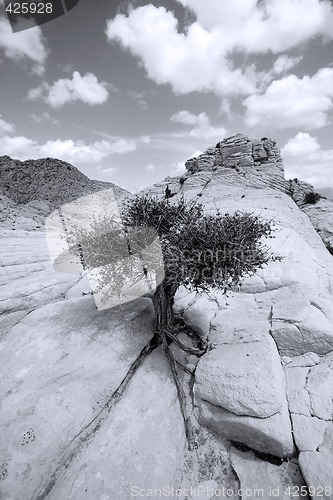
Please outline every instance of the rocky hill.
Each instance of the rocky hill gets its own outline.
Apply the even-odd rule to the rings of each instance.
[[[4,221],[6,219],[9,224],[14,224],[19,227],[25,224],[26,228],[34,228],[41,227],[45,218],[52,210],[66,203],[95,192],[112,188],[116,198],[120,198],[130,193],[113,183],[99,181],[90,179],[71,164],[57,159],[49,158],[34,160],[21,161],[13,159],[8,156],[1,156],[0,161],[0,207],[1,211],[0,220]]]
[[[132,496],[153,497],[154,488],[181,488],[189,499],[232,498],[236,500],[276,497],[285,500],[296,497],[332,500],[333,452],[333,258],[326,246],[331,236],[332,202],[316,197],[312,187],[298,180],[286,181],[280,153],[275,141],[265,138],[253,141],[241,134],[222,141],[202,155],[186,162],[187,174],[181,177],[168,178],[146,190],[161,198],[197,200],[203,204],[207,213],[245,211],[257,214],[274,224],[274,238],[268,241],[273,252],[283,257],[243,280],[241,286],[226,297],[219,293],[197,295],[181,288],[176,295],[174,310],[192,330],[209,339],[213,348],[199,359],[172,348],[178,363],[186,368],[181,379],[191,415],[198,425],[198,448],[188,450],[176,389],[162,350],[158,349],[140,366],[123,396],[110,410],[110,398],[153,333],[153,314],[150,298],[144,297],[110,310],[97,312],[87,278],[54,271],[50,261],[44,233],[1,225],[0,324],[0,363],[5,374],[0,383],[2,402],[0,422],[0,498],[47,498],[51,500],[84,498],[124,500]]]

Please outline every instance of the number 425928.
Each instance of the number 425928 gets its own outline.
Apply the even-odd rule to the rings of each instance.
[[[33,3],[23,2],[21,3],[9,3],[6,8],[6,12],[13,14],[51,14],[53,11],[53,3]]]

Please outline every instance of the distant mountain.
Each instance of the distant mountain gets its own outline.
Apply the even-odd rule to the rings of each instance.
[[[52,209],[83,196],[102,190],[112,188],[117,199],[131,193],[112,183],[99,181],[90,179],[71,164],[57,159],[49,158],[21,161],[13,159],[8,156],[2,156],[0,159],[0,193],[8,198],[17,204],[26,204],[35,200],[45,200]]]
[[[328,187],[326,188],[319,188],[318,187],[317,192],[323,196],[324,196],[328,199],[333,201],[333,188]]]

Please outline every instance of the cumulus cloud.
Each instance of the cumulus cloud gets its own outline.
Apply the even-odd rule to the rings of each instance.
[[[127,17],[121,14],[117,15],[113,20],[108,21],[106,32],[109,41],[116,40],[141,60],[150,78],[160,84],[170,83],[176,93],[185,93],[197,90],[213,90],[223,94],[250,93],[254,88],[253,76],[251,72],[233,68],[231,61],[225,58],[225,45],[221,39],[221,33],[217,31],[207,31],[197,22],[193,23],[188,29],[186,34],[177,32],[178,22],[174,15],[163,7],[156,8],[151,4],[131,10]]]
[[[281,150],[287,177],[292,178],[296,177],[308,182],[318,187],[323,187],[332,186],[332,176],[333,150],[328,150],[322,149],[316,137],[311,136],[309,133],[304,133],[300,132],[294,137],[290,139]]]
[[[217,29],[224,34],[220,37],[229,51],[236,47],[248,53],[265,53],[269,51],[276,53],[288,50],[319,35],[332,38],[333,9],[331,3],[326,0],[267,0],[259,2],[255,0],[204,0],[178,0],[182,5],[191,9],[203,27],[211,32]]]
[[[203,112],[198,115],[195,115],[186,110],[183,110],[173,114],[170,119],[172,121],[185,124],[188,125],[200,126],[204,126],[208,124],[209,122],[208,116]]]
[[[283,53],[318,36],[333,38],[333,9],[331,3],[326,0],[268,0],[261,2],[254,0],[205,0],[177,0],[185,7],[192,10],[196,18],[183,32],[178,32],[178,22],[173,13],[162,7],[156,7],[151,4],[131,9],[128,15],[119,14],[113,19],[107,22],[106,35],[110,41],[117,41],[139,59],[145,68],[149,78],[160,84],[170,84],[176,93],[187,93],[193,91],[213,91],[220,95],[248,95],[253,92],[261,78],[253,66],[237,68],[232,64],[232,54],[240,51],[246,54]],[[282,72],[294,61],[290,58],[279,60],[274,70]]]
[[[293,158],[306,157],[310,155],[319,151],[320,145],[315,137],[312,137],[310,134],[306,133],[299,132],[294,138],[290,139],[282,149],[282,154],[289,158]]]
[[[206,113],[203,112],[197,115],[193,114],[186,110],[183,110],[173,114],[170,118],[170,120],[180,124],[188,125],[192,127],[192,129],[186,131],[186,135],[191,137],[196,138],[207,141],[214,141],[217,139],[221,139],[225,137],[228,131],[223,127],[216,127],[212,125],[209,118]],[[179,133],[174,133],[175,136],[179,135]]]
[[[328,113],[333,109],[333,68],[323,68],[311,77],[306,75],[302,79],[292,74],[286,77],[272,82],[264,93],[251,95],[242,102],[246,107],[246,122],[248,126],[263,125],[279,129],[291,127],[298,127],[308,130],[321,128],[328,123]]]
[[[0,113],[0,136],[14,133],[15,129],[14,125],[7,122],[1,118],[2,116]]]
[[[10,25],[7,19],[0,17],[0,49],[2,49],[6,57],[18,62],[29,61],[33,63],[33,71],[38,74],[42,74],[44,70],[44,65],[47,58],[48,52],[45,39],[39,26],[15,33],[13,33]]]
[[[54,108],[60,108],[67,103],[72,103],[76,101],[80,101],[90,105],[94,105],[103,104],[109,98],[109,94],[106,82],[99,82],[96,76],[91,73],[86,73],[83,77],[78,71],[74,71],[72,79],[66,78],[57,80],[51,85],[45,82],[43,82],[40,86],[30,90],[27,97],[31,100],[37,100],[42,99]]]
[[[10,137],[9,135],[0,138],[0,149],[2,153],[22,160],[29,159],[35,159],[43,157],[55,157],[73,163],[98,163],[108,156],[115,154],[124,154],[135,150],[137,146],[136,141],[122,139],[112,142],[103,140],[88,144],[83,141],[73,141],[72,139],[62,140],[58,139],[48,141],[44,144],[40,144],[35,140],[22,136]]]

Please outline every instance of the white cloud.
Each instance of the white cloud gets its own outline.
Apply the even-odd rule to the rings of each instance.
[[[149,108],[148,103],[145,97],[146,94],[143,92],[139,92],[131,90],[130,89],[127,93],[137,104],[141,109],[146,110]]]
[[[169,172],[168,173],[169,176],[179,176],[185,173],[186,173],[186,171],[185,162],[183,161],[179,162],[172,163],[171,167],[171,171]]]
[[[186,173],[185,161],[179,161],[181,162],[176,162],[172,163],[171,167],[171,171],[167,174],[173,176],[178,176],[182,175]],[[202,151],[196,150],[188,157],[188,159],[197,157],[203,153]]]
[[[42,82],[39,86],[29,90],[28,94],[28,98],[29,100],[33,100],[35,101],[43,98],[43,93],[45,93],[49,90],[50,86],[46,82]]]
[[[193,127],[190,131],[186,131],[185,136],[190,136],[194,138],[206,141],[206,142],[219,140],[223,139],[227,134],[227,130],[223,127],[216,127],[212,125],[209,118],[206,113],[203,112],[198,115],[193,114],[186,110],[183,110],[173,114],[169,120],[186,125],[193,126]],[[175,137],[179,136],[179,132],[174,134]]]
[[[13,137],[5,136],[0,139],[0,149],[2,153],[22,160],[29,159],[35,159],[43,157],[55,157],[73,163],[98,163],[108,156],[116,154],[123,154],[135,150],[137,146],[136,142],[132,140],[119,139],[118,141],[112,142],[104,140],[98,141],[91,144],[87,144],[83,141],[73,141],[72,139],[62,140],[58,139],[49,141],[43,144],[38,144],[38,142],[23,136],[19,136]]]
[[[290,57],[286,55],[280,55],[276,60],[273,65],[272,72],[278,75],[286,73],[287,71],[295,66],[302,60],[303,56],[295,57]]]
[[[282,149],[282,154],[290,158],[304,157],[310,154],[315,153],[321,148],[316,138],[312,137],[310,134],[306,133],[299,132],[294,138],[290,139]]]
[[[147,145],[150,144],[151,140],[151,137],[149,136],[141,136],[140,139],[142,143]]]
[[[60,123],[61,122],[57,119],[53,117],[48,113],[46,112],[44,112],[40,114],[31,114],[29,115],[31,119],[35,122],[39,124],[44,122],[48,122],[54,125],[59,125]]]
[[[18,136],[14,137],[5,136],[0,139],[0,148],[3,155],[8,155],[18,159],[37,158],[35,154],[37,143],[32,140],[22,136]]]
[[[279,129],[291,127],[296,127],[308,130],[315,129],[325,126],[328,122],[328,114],[333,108],[333,68],[323,68],[311,77],[307,76],[299,78],[293,74],[279,80],[273,81],[263,94],[255,94],[246,98],[243,102],[247,109],[246,118],[246,122],[248,126],[264,125],[270,127]]]
[[[141,60],[150,78],[160,84],[170,83],[176,93],[185,93],[197,90],[211,90],[221,93],[225,92],[231,94],[251,92],[254,88],[253,73],[233,68],[231,62],[226,59],[225,44],[221,38],[222,34],[217,30],[211,32],[206,30],[197,22],[193,23],[185,34],[177,32],[177,21],[173,14],[162,7],[157,8],[150,4],[130,11],[128,17],[120,14],[108,22],[106,32],[109,41],[116,40]]]
[[[97,167],[97,171],[103,174],[108,174],[117,172],[117,168],[111,167],[106,167],[102,165],[98,165]]]
[[[20,62],[29,60],[34,64],[33,71],[38,74],[42,74],[48,53],[46,46],[46,42],[41,31],[40,27],[34,27],[26,30],[13,33],[10,25],[7,19],[0,17],[0,47],[4,52],[5,56],[12,60]]]
[[[292,178],[296,177],[300,179],[308,182],[318,187],[323,187],[332,186],[332,176],[333,150],[323,150],[316,138],[307,133],[298,133],[295,137],[291,138],[281,150],[287,177]]]
[[[137,146],[137,142],[133,139],[118,139],[118,140],[110,144],[109,149],[110,149],[110,153],[108,154],[125,154],[132,151],[136,150]],[[103,142],[108,142],[106,141],[100,141]]]
[[[155,166],[152,164],[148,164],[145,169],[147,172],[151,172],[155,170]]]
[[[106,33],[109,41],[117,41],[139,59],[145,68],[149,78],[160,84],[170,84],[176,93],[187,93],[193,91],[212,91],[220,95],[250,95],[261,81],[261,75],[255,71],[255,67],[235,68],[232,63],[232,55],[237,51],[247,54],[270,53],[282,53],[318,36],[333,38],[333,6],[326,0],[268,0],[261,2],[254,0],[179,0],[177,1],[194,12],[196,20],[189,25],[184,32],[178,32],[178,22],[173,13],[162,7],[156,7],[151,4],[132,9],[127,16],[119,14],[107,23]],[[282,72],[293,62],[291,57],[277,62],[274,70]]]
[[[192,9],[201,25],[206,29],[212,31],[216,29],[224,33],[221,39],[229,50],[236,47],[248,53],[265,53],[269,51],[276,53],[283,52],[311,39],[318,35],[333,38],[332,28],[333,16],[332,4],[326,0],[267,0],[259,2],[255,0],[204,0],[177,0],[184,6]]]
[[[78,71],[74,71],[72,79],[65,78],[55,81],[51,86],[44,81],[39,87],[30,90],[27,97],[32,100],[44,99],[48,104],[54,108],[60,108],[65,104],[80,101],[90,105],[104,104],[109,96],[106,82],[99,82],[96,76],[91,73],[86,73],[83,77]]]
[[[14,133],[15,129],[14,125],[7,122],[1,118],[2,115],[0,114],[0,136]]]
[[[198,115],[195,115],[186,110],[183,110],[173,114],[170,119],[172,121],[185,124],[188,125],[200,126],[207,125],[209,122],[208,116],[203,112]]]
[[[190,155],[188,159],[195,158],[196,158],[202,154],[203,154],[203,151],[195,150],[197,151],[195,151]]]

